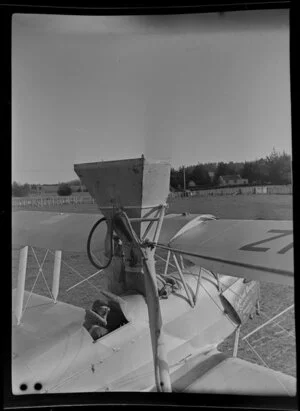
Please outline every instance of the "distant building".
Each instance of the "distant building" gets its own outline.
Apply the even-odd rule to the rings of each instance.
[[[192,180],[191,179],[188,183],[188,187],[191,188],[195,188],[196,186],[195,182]]]
[[[31,184],[30,187],[30,194],[34,195],[38,195],[43,193],[43,189],[42,185],[38,184]]]
[[[222,186],[243,185],[247,185],[248,183],[248,179],[244,179],[240,177],[241,176],[237,174],[235,175],[228,175],[220,176],[219,179],[219,185]]]
[[[211,180],[212,181],[213,181],[215,174],[215,172],[213,171],[209,171],[208,174]]]
[[[57,193],[58,185],[43,185],[43,192],[50,195],[56,193]]]

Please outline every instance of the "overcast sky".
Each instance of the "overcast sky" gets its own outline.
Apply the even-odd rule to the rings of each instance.
[[[143,153],[146,157],[171,161],[173,167],[201,162],[254,160],[270,153],[273,147],[291,153],[290,79],[289,72],[289,27],[288,10],[228,12],[224,15],[214,14],[173,16],[111,16],[99,17],[14,14],[12,28],[12,141],[13,145],[12,172],[13,180],[32,183],[54,183],[76,178],[73,168],[74,163],[138,157]]]

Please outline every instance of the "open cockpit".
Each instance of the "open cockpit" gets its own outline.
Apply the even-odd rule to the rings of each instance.
[[[95,342],[100,338],[107,334],[128,323],[128,321],[124,314],[120,305],[117,301],[105,297],[100,299],[95,300],[93,304],[91,309],[85,309],[85,316],[83,326],[89,333]]]

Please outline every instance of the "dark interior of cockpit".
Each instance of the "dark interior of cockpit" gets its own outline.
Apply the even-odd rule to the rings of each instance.
[[[120,304],[116,301],[103,295],[96,300],[95,300],[91,308],[86,310],[85,311],[85,317],[83,325],[90,334],[94,341],[94,342],[105,335],[128,323],[128,321],[124,315],[122,310]]]

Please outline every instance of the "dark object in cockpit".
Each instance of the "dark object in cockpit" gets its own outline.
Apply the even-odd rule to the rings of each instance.
[[[104,335],[108,333],[107,324],[107,317],[110,309],[107,305],[103,304],[98,300],[93,303],[92,310],[86,310],[85,319],[83,326],[85,327],[95,341],[100,338]]]

